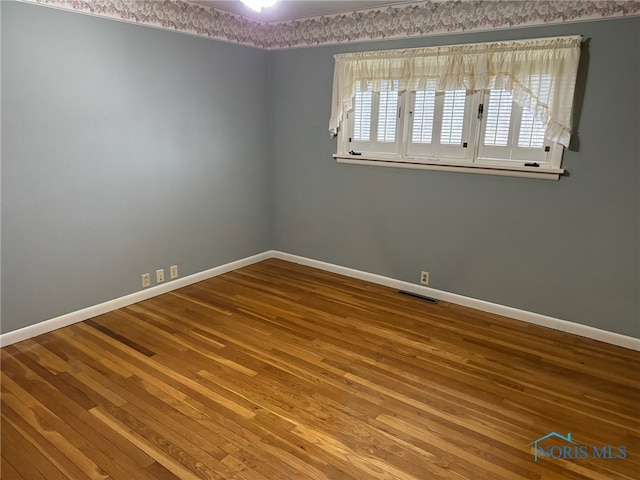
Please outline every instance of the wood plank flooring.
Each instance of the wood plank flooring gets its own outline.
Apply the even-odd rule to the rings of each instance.
[[[442,302],[433,305],[383,287],[283,261],[272,259],[2,349],[1,440],[2,478],[7,480],[72,479],[112,480],[193,479],[276,480],[470,479],[475,480],[594,479],[640,479],[640,353]],[[557,457],[565,446],[578,455],[583,446],[589,458],[540,458],[535,462],[531,442],[551,432],[570,436],[577,446],[553,437],[540,444]],[[593,445],[601,452],[611,445],[613,457],[623,445],[626,458],[593,458]]]

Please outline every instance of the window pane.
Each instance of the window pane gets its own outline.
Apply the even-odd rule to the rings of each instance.
[[[489,146],[507,146],[509,142],[509,130],[511,118],[511,113],[513,100],[510,92],[506,90],[491,90],[487,112],[486,127],[484,139],[484,145]]]
[[[378,125],[377,138],[378,142],[395,142],[397,114],[398,96],[398,87],[399,83],[397,80],[393,82],[392,90],[386,90],[388,82],[382,82],[379,104],[378,119]]]
[[[466,98],[466,90],[445,91],[443,111],[441,137],[440,144],[459,145],[462,143],[462,136],[464,120],[464,115]]]
[[[430,144],[432,141],[433,121],[435,105],[435,90],[417,91],[415,95],[415,102],[412,114],[413,120],[412,139],[412,143]]]
[[[369,141],[370,137],[371,123],[372,99],[372,91],[361,91],[360,84],[356,84],[356,89],[354,105],[354,113],[353,140],[364,142]]]
[[[545,127],[540,121],[534,118],[533,114],[530,110],[525,108],[523,111],[518,140],[518,147],[529,148],[541,148],[544,146],[545,136]]]
[[[545,141],[545,127],[539,120],[535,119],[532,112],[528,108],[523,108],[522,118],[518,140],[518,146],[526,148],[543,148]],[[543,75],[534,75],[530,77],[531,81],[531,90],[538,95],[540,102],[548,104],[550,98],[551,88],[551,74],[545,74]]]

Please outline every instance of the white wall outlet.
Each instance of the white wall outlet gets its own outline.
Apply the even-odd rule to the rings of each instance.
[[[159,269],[157,270],[156,271],[156,277],[157,283],[161,283],[164,282],[164,269]]]
[[[147,288],[151,286],[150,275],[149,273],[144,273],[146,274],[142,274],[142,286],[143,288]]]
[[[178,277],[178,266],[176,265],[174,265],[170,267],[170,278],[173,279],[174,279]]]
[[[424,285],[428,285],[429,283],[429,272],[423,271],[421,273],[420,279],[420,283]]]

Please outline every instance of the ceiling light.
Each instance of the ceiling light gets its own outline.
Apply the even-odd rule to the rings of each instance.
[[[241,0],[241,2],[253,10],[259,12],[264,8],[273,6],[276,2],[276,0]]]

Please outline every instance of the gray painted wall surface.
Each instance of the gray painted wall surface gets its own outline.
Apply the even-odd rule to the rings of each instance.
[[[30,5],[1,2],[2,19],[2,333],[7,332],[140,290],[140,274],[151,271],[154,285],[156,270],[177,264],[183,277],[269,249],[269,173],[267,124],[267,52],[194,37]]]
[[[270,54],[273,143],[273,246],[283,251],[416,283],[421,270],[429,270],[435,288],[640,338],[639,294],[640,288],[640,169],[639,129],[640,18],[547,27],[278,51]],[[582,70],[589,69],[581,85],[583,101],[579,102],[578,151],[565,151],[564,164],[571,174],[557,182],[527,179],[336,164],[331,157],[337,146],[328,134],[334,53],[343,52],[538,37],[581,33],[591,40]]]

